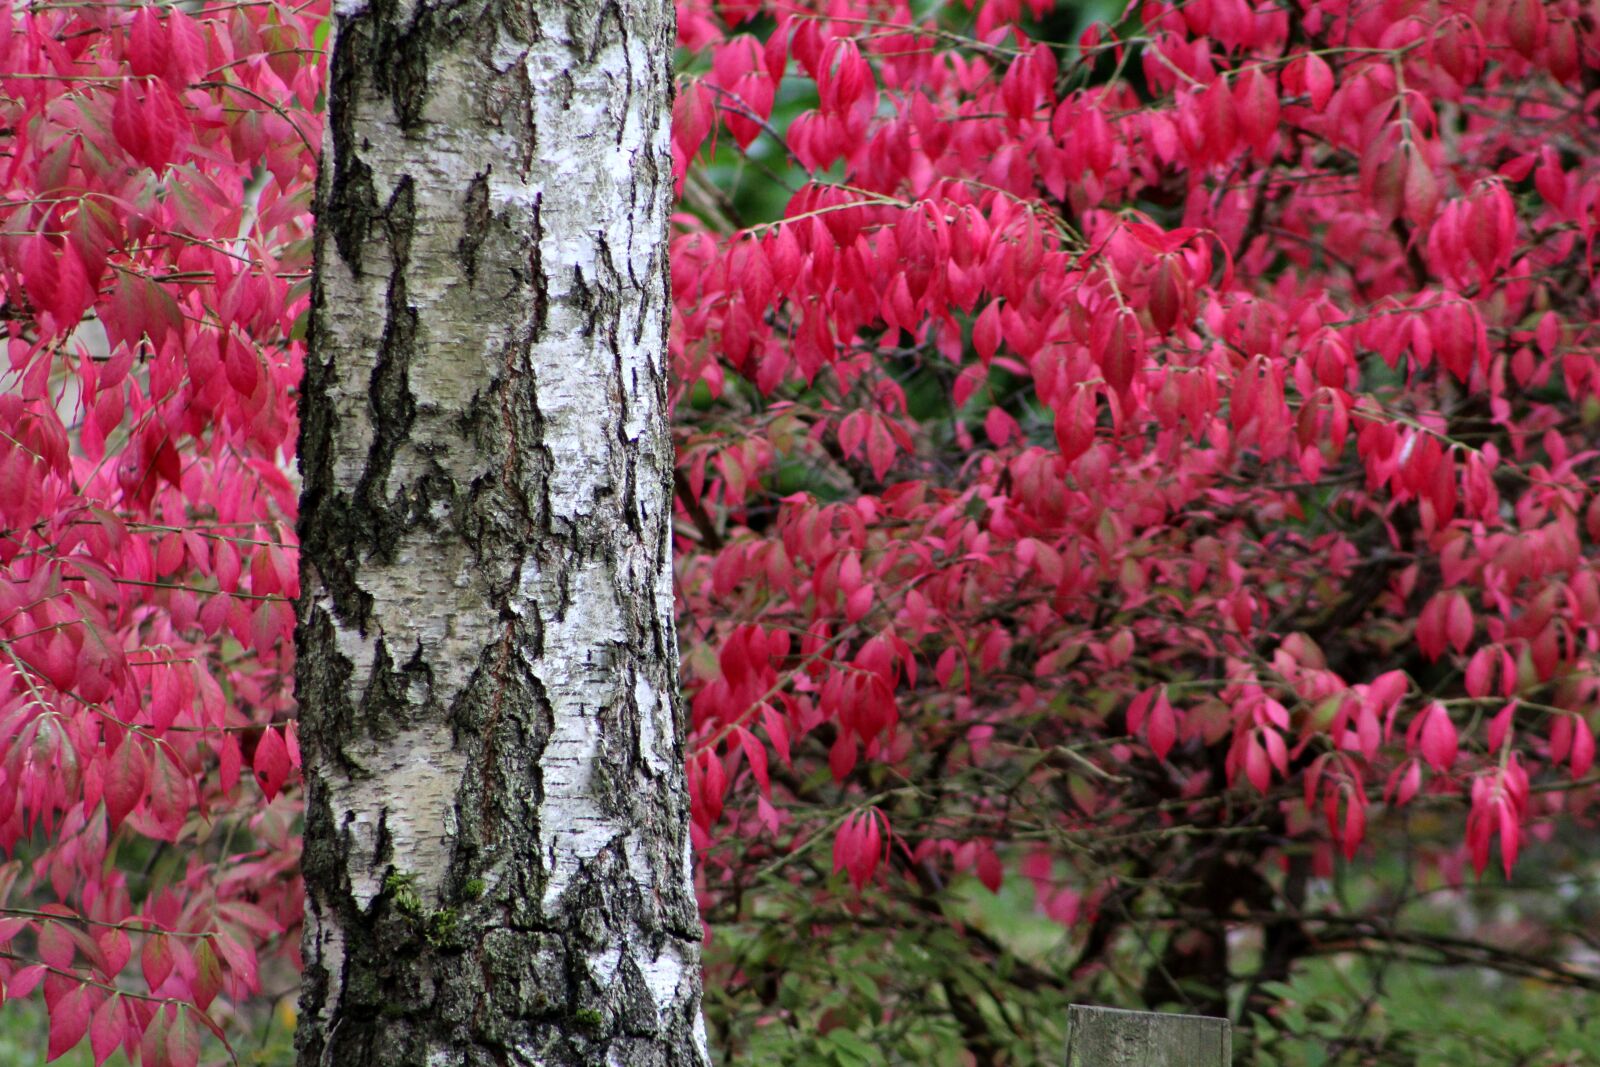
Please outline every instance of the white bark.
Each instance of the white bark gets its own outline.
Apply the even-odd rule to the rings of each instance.
[[[705,1064],[699,1009],[698,923],[690,881],[670,575],[671,447],[665,424],[666,222],[670,204],[669,107],[672,8],[662,0],[560,4],[339,4],[319,213],[318,273],[305,398],[301,693],[307,743],[307,973],[301,1064]]]

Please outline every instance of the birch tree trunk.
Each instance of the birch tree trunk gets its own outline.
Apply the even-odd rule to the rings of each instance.
[[[673,38],[671,0],[340,0],[336,5],[309,354],[301,403],[302,575],[298,670],[307,786],[305,975],[299,1041],[301,1067],[699,1065],[708,1063],[700,1014],[699,922],[692,890],[670,571],[671,447],[666,424],[667,226],[671,189],[668,131]]]

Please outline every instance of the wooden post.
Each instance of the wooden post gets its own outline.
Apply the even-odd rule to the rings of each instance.
[[[1069,1009],[1066,1067],[1231,1067],[1231,1031],[1229,1021],[1223,1018],[1129,1011],[1072,1004]]]

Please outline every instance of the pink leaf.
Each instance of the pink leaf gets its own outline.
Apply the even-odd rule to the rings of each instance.
[[[870,465],[875,479],[882,481],[893,463],[896,450],[892,436],[882,417],[875,417],[870,422],[867,438],[867,448]]]
[[[838,431],[838,443],[845,458],[853,458],[860,450],[865,439],[868,417],[866,413],[861,411],[852,411],[840,421]]]
[[[1434,771],[1442,773],[1447,772],[1455,762],[1458,751],[1457,731],[1444,705],[1433,701],[1424,713],[1420,739],[1420,746],[1423,757]]]
[[[1498,826],[1504,875],[1509,879],[1519,851],[1521,836],[1521,830],[1514,807],[1502,798],[1496,804],[1498,811]]]
[[[5,994],[8,999],[23,999],[30,995],[49,971],[45,965],[35,964],[21,968],[13,974],[5,989]]]
[[[982,884],[992,893],[998,893],[1001,887],[1003,874],[1002,865],[993,848],[989,847],[982,850],[977,857],[976,868],[976,874]]]
[[[174,963],[168,936],[160,932],[153,932],[147,936],[141,952],[141,968],[148,987],[152,995],[157,995],[173,969]]]
[[[106,806],[109,829],[115,831],[129,812],[143,799],[147,783],[148,761],[137,735],[130,731],[109,758],[103,788],[103,798]]]
[[[91,1047],[96,1067],[101,1067],[125,1037],[125,1024],[121,995],[114,995],[105,999],[93,1013],[89,1031]]]
[[[256,748],[253,761],[253,768],[259,785],[269,801],[278,795],[291,770],[286,746],[279,730],[269,727],[263,731]]]
[[[830,750],[829,763],[831,772],[836,782],[842,782],[849,774],[854,767],[857,760],[857,743],[853,734],[841,730]]]
[[[1269,791],[1271,784],[1271,765],[1267,754],[1262,745],[1257,732],[1252,731],[1246,741],[1245,760],[1245,767],[1247,779],[1260,793],[1265,794]]]
[[[284,739],[288,758],[292,768],[299,770],[303,764],[298,736],[298,720],[291,720],[284,726]]]
[[[1570,769],[1572,776],[1576,779],[1584,777],[1594,764],[1596,752],[1595,736],[1586,717],[1580,713],[1572,716],[1574,728],[1570,751]]]
[[[224,736],[219,754],[219,771],[220,781],[224,794],[231,796],[238,782],[242,765],[242,754],[237,734],[230,731]]]
[[[206,938],[200,941],[194,952],[195,975],[191,980],[190,985],[195,1004],[205,1011],[222,988],[222,971],[221,962],[211,944],[210,939]],[[187,1016],[180,1013],[179,1022],[180,1027]]]
[[[1175,712],[1163,691],[1150,710],[1148,724],[1148,738],[1152,751],[1158,759],[1165,760],[1174,745],[1177,733],[1177,724]]]
[[[773,748],[786,766],[792,766],[790,751],[788,723],[782,713],[768,703],[762,706],[762,719]]]
[[[742,749],[750,763],[753,774],[763,794],[770,794],[770,786],[766,748],[745,727],[738,727],[735,731]]]
[[[74,942],[66,926],[60,922],[44,921],[40,927],[37,942],[37,948],[40,958],[50,967],[60,971],[68,971],[73,967],[76,953]]]
[[[158,1007],[145,1030],[140,1041],[140,1067],[173,1067],[168,1044],[170,1025],[168,1013],[171,1009],[165,1005]]]
[[[78,985],[54,1003],[50,1008],[48,1044],[46,1062],[55,1060],[77,1045],[88,1031],[91,1013],[88,986]]]
[[[176,762],[177,758],[169,747],[162,747],[152,763],[149,779],[149,793],[146,809],[154,823],[145,831],[158,835],[164,840],[176,840],[190,811],[192,792],[192,785],[187,771]]]
[[[101,928],[94,935],[94,940],[100,952],[102,972],[107,981],[114,981],[130,960],[132,952],[131,943],[126,931],[120,928]]]
[[[835,832],[833,847],[833,873],[837,874],[853,866],[859,849],[859,834],[856,827],[858,815],[853,813],[843,820]]]

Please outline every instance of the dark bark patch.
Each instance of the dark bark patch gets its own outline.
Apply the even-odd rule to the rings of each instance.
[[[478,252],[487,236],[490,223],[488,188],[489,170],[475,175],[467,190],[463,213],[464,231],[458,243],[458,254],[469,285],[476,281]]]
[[[319,227],[332,234],[341,259],[358,278],[362,273],[363,252],[377,208],[377,199],[370,168],[360,158],[354,130],[354,118],[358,111],[354,98],[357,94],[355,71],[366,61],[365,34],[359,26],[352,26],[337,36],[330,67],[329,124],[333,153],[332,173],[324,180],[328,191],[324,208],[319,213]]]
[[[377,357],[370,378],[368,392],[373,433],[367,463],[355,496],[362,511],[357,516],[366,535],[363,542],[375,559],[386,560],[404,523],[405,500],[395,502],[401,515],[393,515],[382,494],[398,450],[410,435],[416,416],[416,404],[409,385],[409,372],[417,341],[417,316],[407,299],[407,271],[415,219],[414,184],[408,175],[400,180],[386,208],[383,220],[391,257],[391,272],[387,289],[387,315]]]
[[[531,341],[537,343],[543,337],[547,323],[549,310],[548,278],[544,271],[542,247],[544,232],[541,216],[542,194],[536,194],[533,205],[531,223],[531,237],[529,249],[532,295],[534,310],[534,326]]]

